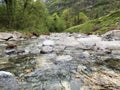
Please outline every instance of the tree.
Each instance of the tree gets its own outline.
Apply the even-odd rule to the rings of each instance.
[[[6,13],[7,15],[6,16],[7,20],[6,21],[8,25],[6,26],[9,28],[10,28],[14,27],[15,23],[14,24],[15,20],[15,12],[16,4],[16,0],[4,0],[6,8]]]
[[[62,21],[62,17],[61,19],[57,14],[58,13],[54,13],[51,17],[51,22],[52,22],[50,30],[52,32],[63,32],[61,31],[65,30],[65,23],[63,19]]]
[[[88,21],[89,20],[87,16],[82,12],[79,13],[79,14],[75,16],[74,21],[74,23],[75,25],[82,24]]]
[[[0,6],[0,11],[3,11],[0,13],[2,17],[0,19],[0,23],[1,25],[4,21],[4,25],[3,26],[9,29],[22,30],[36,31],[40,31],[45,32],[43,31],[48,31],[48,26],[47,22],[48,16],[48,12],[46,7],[44,3],[40,0],[35,0],[37,1],[31,0],[4,0],[5,4],[5,5]]]
[[[69,9],[65,9],[62,14],[61,16],[65,22],[66,26],[66,28],[68,28],[72,26],[73,26],[74,22],[73,15],[72,16],[72,11],[69,7]]]

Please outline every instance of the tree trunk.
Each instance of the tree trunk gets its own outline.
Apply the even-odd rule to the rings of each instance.
[[[14,0],[5,0],[6,7],[7,17],[6,15],[8,22],[7,20],[8,24],[8,28],[14,28],[15,24],[15,5],[16,1]]]

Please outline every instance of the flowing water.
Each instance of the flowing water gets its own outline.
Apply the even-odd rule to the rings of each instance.
[[[41,52],[35,54],[31,53],[27,53],[25,52],[25,48],[32,44],[33,44],[33,48],[29,48],[36,51],[40,48],[36,48],[34,43],[38,44],[38,40],[41,41],[40,42],[44,40],[35,39],[28,39],[30,40],[16,41],[18,46],[12,49],[6,49],[6,42],[4,41],[0,42],[0,70],[3,71],[8,71],[14,74],[18,81],[22,83],[22,89],[20,90],[102,90],[100,89],[109,90],[119,90],[120,88],[120,76],[119,78],[120,72],[120,63],[119,54],[117,57],[113,58],[111,54],[107,53],[105,53],[97,52],[90,48],[83,48],[73,45],[77,44],[76,42],[72,43],[68,43],[64,41],[65,45],[60,45],[56,44],[56,46],[49,46],[55,49],[53,50],[55,51],[50,52],[46,49],[49,53]],[[45,47],[40,44],[37,46]],[[66,46],[70,44],[72,46]],[[63,43],[63,42],[60,42],[60,44]],[[23,83],[26,82],[26,84]]]

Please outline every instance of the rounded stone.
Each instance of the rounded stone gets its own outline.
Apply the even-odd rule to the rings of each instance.
[[[45,40],[43,43],[43,45],[48,46],[54,46],[55,45],[54,41],[50,40]]]
[[[53,47],[49,46],[43,46],[41,49],[41,53],[51,53],[53,51]]]
[[[74,58],[72,56],[68,55],[61,55],[57,57],[56,60],[57,61],[70,61]]]
[[[20,89],[19,85],[17,81],[14,77],[13,74],[12,74],[9,72],[4,71],[0,71],[0,90],[20,90]]]

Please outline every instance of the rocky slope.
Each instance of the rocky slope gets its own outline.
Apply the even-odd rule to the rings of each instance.
[[[8,48],[2,48],[1,52],[0,65],[0,70],[3,70],[8,71],[14,73],[19,82],[19,86],[20,90],[102,90],[100,89],[109,90],[119,90],[120,88],[120,35],[120,31],[118,30],[113,30],[115,31],[108,32],[105,34],[100,36],[98,35],[89,35],[73,33],[74,34],[66,33],[53,33],[49,35],[42,35],[35,39],[25,40],[21,41],[17,46],[13,48],[8,50]],[[0,47],[4,47],[3,44],[0,44]],[[23,52],[18,53],[19,50],[22,50]],[[5,90],[11,90],[9,89],[2,89]],[[1,76],[3,74],[0,74],[0,78]],[[9,87],[9,82],[8,85]],[[1,83],[0,86],[2,85]]]

